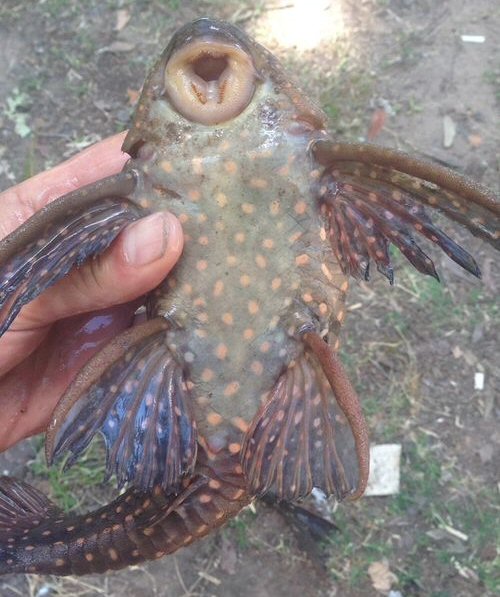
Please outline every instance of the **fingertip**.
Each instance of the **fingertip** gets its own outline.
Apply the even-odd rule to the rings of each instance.
[[[178,219],[168,212],[157,212],[141,219],[128,226],[122,234],[121,240],[123,257],[126,264],[131,267],[140,268],[151,265],[158,261],[167,263],[176,261],[182,250],[182,231]]]
[[[38,327],[66,317],[129,302],[150,292],[164,280],[177,261],[182,251],[183,237],[181,226],[176,217],[167,212],[159,212],[140,219],[127,227],[106,252],[95,259],[89,259],[79,268],[74,270],[65,278],[60,281],[23,309],[23,323],[21,329]]]

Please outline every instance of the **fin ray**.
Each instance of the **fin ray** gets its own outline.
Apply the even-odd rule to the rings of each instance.
[[[0,336],[7,330],[23,306],[31,301],[66,275],[75,266],[80,266],[87,258],[100,254],[107,248],[126,225],[144,215],[145,211],[124,197],[135,187],[135,179],[129,173],[123,173],[60,197],[35,214],[20,227],[0,242]]]
[[[392,283],[393,274],[388,245],[394,244],[418,271],[438,278],[433,262],[416,241],[416,237],[425,237],[440,248],[456,263],[476,277],[480,277],[479,267],[472,256],[434,224],[428,212],[436,210],[464,226],[473,234],[500,248],[500,202],[491,191],[444,167],[411,157],[402,152],[367,144],[335,143],[323,140],[313,143],[312,152],[317,161],[324,167],[320,195],[325,204],[329,222],[331,244],[345,273],[368,279],[370,261],[375,262],[378,268]]]
[[[116,474],[120,486],[128,482],[145,491],[158,484],[164,488],[175,491],[184,477],[192,474],[196,458],[196,424],[190,410],[190,397],[182,370],[169,351],[165,337],[167,324],[159,317],[124,332],[93,357],[81,371],[56,408],[47,437],[47,455],[50,462],[69,451],[68,467],[73,463],[98,431],[103,435],[107,449],[107,475]]]
[[[55,504],[35,488],[23,482],[3,475],[0,479],[0,540],[4,540],[8,537],[22,535],[25,530],[37,526],[42,520],[60,515],[61,511]]]
[[[252,492],[259,496],[271,491],[280,499],[292,501],[310,494],[315,486],[329,495],[335,494],[339,500],[357,493],[358,472],[356,464],[350,461],[349,454],[355,452],[352,439],[346,441],[347,423],[335,410],[330,387],[312,353],[306,350],[279,378],[266,403],[256,415],[246,435],[243,450],[243,467]]]

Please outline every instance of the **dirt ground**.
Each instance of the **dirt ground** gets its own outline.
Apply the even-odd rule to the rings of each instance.
[[[447,227],[473,253],[483,272],[482,282],[465,275],[444,256],[434,254],[443,284],[421,278],[397,259],[396,284],[391,288],[382,278],[353,286],[341,353],[364,404],[374,443],[401,443],[403,452],[401,493],[396,497],[366,499],[337,507],[334,518],[338,527],[320,556],[304,535],[296,534],[277,511],[259,503],[219,533],[162,560],[107,575],[62,579],[14,574],[0,580],[0,595],[157,596],[277,597],[314,596],[489,596],[500,592],[499,477],[499,364],[498,354],[500,277],[493,250],[459,230]],[[496,0],[382,0],[286,2],[75,0],[0,1],[0,190],[58,162],[81,148],[127,126],[148,65],[178,26],[197,16],[212,15],[237,22],[277,54],[330,116],[333,134],[348,140],[366,139],[370,130],[376,142],[432,157],[499,190],[500,6]],[[60,489],[60,476],[43,474],[40,455],[33,456],[34,447],[23,445],[1,462],[0,467],[27,478],[60,497],[84,496],[83,505],[93,509],[105,497],[94,485]],[[450,147],[443,147],[443,123],[456,130]],[[474,374],[485,373],[484,390],[474,390]],[[484,35],[484,43],[462,41],[461,35]],[[379,132],[371,124],[382,116],[386,118]]]

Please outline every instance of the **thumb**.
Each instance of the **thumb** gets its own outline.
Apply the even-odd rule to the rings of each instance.
[[[162,281],[177,261],[182,251],[183,239],[180,223],[173,215],[167,212],[158,212],[143,218],[126,227],[107,251],[94,259],[90,259],[81,267],[75,270],[24,308],[12,328],[18,330],[25,330],[43,326],[72,315],[104,308],[130,301],[150,291]]]

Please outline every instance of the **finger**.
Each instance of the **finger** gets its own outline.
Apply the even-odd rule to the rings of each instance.
[[[6,236],[49,202],[56,198],[92,182],[113,174],[118,173],[129,158],[128,154],[122,152],[121,148],[126,132],[124,132],[104,140],[87,148],[68,160],[51,169],[41,173],[7,190],[0,194],[0,204],[2,208],[2,216],[0,224],[0,238]]]
[[[51,323],[70,316],[128,302],[150,291],[162,281],[178,259],[182,250],[183,240],[180,224],[174,216],[166,212],[159,212],[137,221],[127,227],[103,255],[87,262],[23,308],[9,330],[0,340],[0,375],[24,359],[44,338]]]

